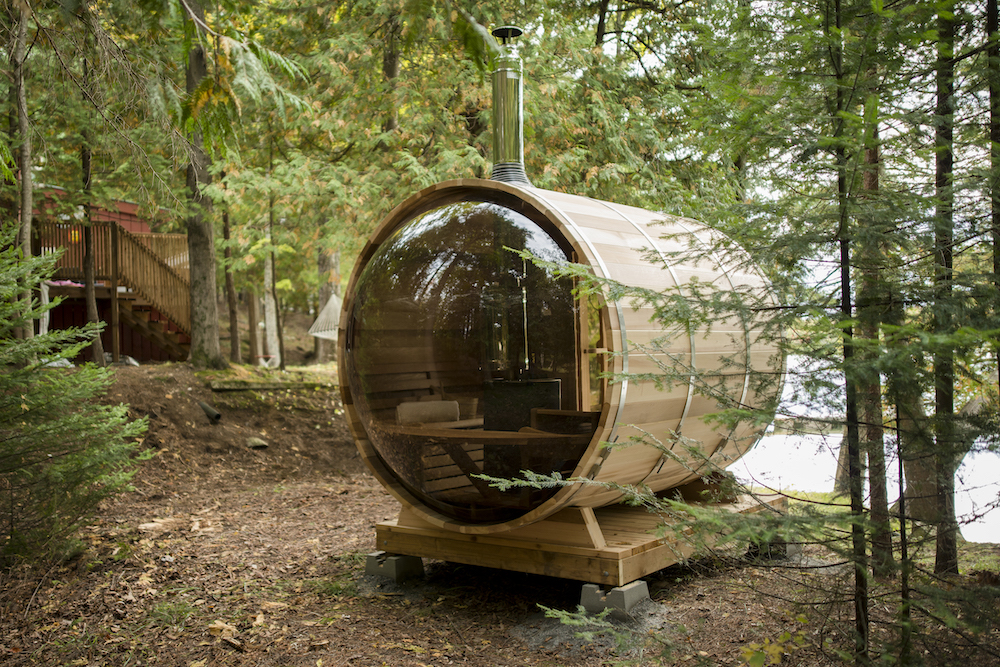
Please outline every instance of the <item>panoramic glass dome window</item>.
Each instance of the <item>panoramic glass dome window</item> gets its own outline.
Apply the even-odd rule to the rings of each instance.
[[[527,513],[551,497],[555,491],[516,488],[502,492],[476,475],[513,479],[523,470],[570,475],[590,442],[597,424],[580,407],[589,407],[590,397],[579,396],[579,319],[570,281],[524,258],[520,252],[552,262],[569,261],[572,253],[536,220],[494,201],[455,201],[420,212],[396,228],[378,247],[357,279],[345,344],[347,381],[353,403],[375,451],[397,483],[420,502],[447,517],[470,523],[497,523]]]

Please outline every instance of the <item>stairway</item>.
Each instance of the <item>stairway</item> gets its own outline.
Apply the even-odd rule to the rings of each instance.
[[[117,298],[120,321],[174,360],[187,360],[190,346],[190,280],[187,265],[187,243],[183,235],[166,235],[129,232],[114,221],[94,221],[92,225],[95,253],[95,281],[101,281],[107,291],[103,298]],[[81,284],[84,280],[82,226],[44,219],[36,225],[35,254],[42,255],[58,253],[53,279]],[[78,287],[61,285],[65,297],[82,299],[82,284]]]
[[[141,335],[154,342],[170,356],[173,360],[182,361],[188,358],[190,347],[190,338],[182,332],[169,330],[170,321],[161,315],[149,304],[139,299],[131,298],[119,298],[119,316],[122,322],[126,324]]]

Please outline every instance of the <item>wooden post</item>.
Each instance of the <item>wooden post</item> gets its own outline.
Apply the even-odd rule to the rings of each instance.
[[[118,289],[119,263],[119,241],[118,226],[117,222],[111,222],[111,271],[110,282],[111,332],[112,362],[117,364],[120,359],[119,310]]]

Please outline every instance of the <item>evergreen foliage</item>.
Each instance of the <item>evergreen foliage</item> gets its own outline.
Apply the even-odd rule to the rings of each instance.
[[[97,401],[111,381],[111,371],[88,364],[77,368],[62,367],[67,360],[75,358],[98,332],[97,327],[54,331],[23,340],[11,335],[19,327],[30,326],[52,307],[34,303],[26,313],[14,297],[19,283],[37,286],[51,268],[51,260],[25,259],[10,242],[15,234],[10,223],[5,223],[0,233],[0,396],[0,563],[60,554],[75,529],[91,517],[101,501],[127,489],[136,464],[142,457],[139,449],[146,421],[130,419],[125,405],[104,405]]]

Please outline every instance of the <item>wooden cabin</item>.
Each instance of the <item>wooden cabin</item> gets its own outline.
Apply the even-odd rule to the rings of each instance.
[[[140,217],[137,203],[118,201],[107,207],[92,207],[91,212],[95,260],[95,286],[99,316],[107,324],[101,336],[104,348],[116,361],[125,354],[141,362],[187,359],[190,346],[190,278],[186,235],[153,233],[147,220]],[[33,252],[37,255],[61,254],[47,287],[49,299],[61,298],[61,302],[49,312],[48,329],[62,329],[85,324],[87,320],[84,287],[84,223],[82,210],[65,204],[66,192],[58,187],[36,191],[36,205]]]

